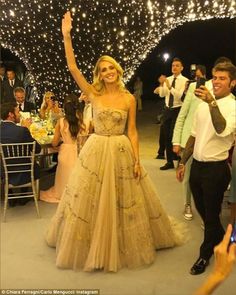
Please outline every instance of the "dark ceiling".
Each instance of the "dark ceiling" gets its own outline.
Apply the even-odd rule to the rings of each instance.
[[[168,0],[170,1],[132,0],[127,1],[121,0],[91,0],[87,1],[79,0],[64,1],[60,0],[17,0],[13,1],[1,0],[0,5],[0,36],[1,44],[4,48],[8,48],[21,59],[33,75],[40,97],[45,90],[52,90],[61,96],[66,92],[74,91],[76,87],[71,78],[66,67],[61,32],[61,19],[65,11],[69,9],[73,12],[73,41],[78,64],[88,79],[91,77],[92,70],[96,60],[100,55],[107,54],[111,55],[119,61],[126,71],[125,79],[128,81],[143,61],[149,56],[151,51],[158,45],[163,43],[166,35],[175,38],[172,33],[168,33],[184,24],[200,20],[212,19],[216,17],[220,19],[236,17],[235,1],[198,1],[194,0],[190,1]],[[217,46],[228,46],[223,42]],[[188,38],[194,38],[190,31]],[[200,47],[200,42],[195,44]],[[180,43],[176,39],[176,44]],[[204,36],[204,27],[202,32]]]

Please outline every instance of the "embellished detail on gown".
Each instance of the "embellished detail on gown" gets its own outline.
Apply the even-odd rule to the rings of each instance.
[[[173,247],[181,242],[181,238],[177,236],[167,215],[161,205],[153,184],[143,167],[141,178],[139,182],[133,177],[134,161],[132,148],[128,137],[123,134],[127,118],[127,112],[123,110],[100,107],[94,107],[94,121],[95,133],[89,137],[80,153],[67,185],[47,233],[46,240],[49,246],[56,247],[56,265],[61,268],[81,269],[88,271],[99,269],[115,272],[122,267],[127,267],[131,268],[152,263],[156,256],[156,249]]]

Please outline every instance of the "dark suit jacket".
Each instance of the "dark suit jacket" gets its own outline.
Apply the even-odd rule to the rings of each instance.
[[[13,87],[9,84],[9,80],[7,79],[2,82],[2,103],[13,101],[15,101],[14,94],[13,95],[13,90],[17,87],[24,87],[23,84],[23,82],[16,77],[15,78],[15,83]]]
[[[6,122],[2,121],[0,126],[1,136],[1,140],[0,142],[4,144],[9,143],[20,143],[33,142],[34,140],[31,135],[29,131],[26,127],[17,126],[15,123],[11,122]],[[19,173],[18,175],[14,174],[9,176],[9,183],[15,185],[23,184],[27,183],[31,181],[31,177],[29,172],[29,174],[23,173]],[[40,175],[40,168],[36,163],[35,167],[34,174],[35,179],[39,179]],[[36,141],[36,153],[38,153],[41,151],[41,147]],[[0,174],[4,175],[3,173]]]
[[[0,103],[2,103],[3,97],[3,82],[6,81],[6,77],[4,76],[2,77],[0,77]]]
[[[3,88],[2,86],[3,82],[1,78],[0,79],[0,103],[2,103],[3,91],[2,87]]]
[[[33,103],[26,101],[24,103],[24,109],[21,111],[26,112],[31,112],[31,111],[36,109],[35,105]]]

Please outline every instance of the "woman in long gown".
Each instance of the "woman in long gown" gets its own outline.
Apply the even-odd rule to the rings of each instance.
[[[88,271],[99,269],[116,272],[120,268],[125,266],[131,268],[152,263],[156,256],[156,249],[173,247],[180,242],[171,225],[168,217],[161,205],[152,183],[144,169],[140,165],[139,158],[138,137],[136,126],[136,104],[135,99],[124,87],[122,81],[123,70],[115,60],[108,56],[104,56],[99,59],[95,67],[93,85],[88,83],[76,65],[70,33],[71,29],[71,15],[68,11],[64,16],[62,23],[62,29],[68,67],[76,82],[91,102],[93,107],[93,115],[95,132],[89,138],[81,151],[55,214],[48,230],[46,239],[49,246],[56,247],[56,266],[62,268],[82,269]],[[124,133],[127,120],[127,137]]]
[[[86,138],[83,137],[85,130],[82,117],[83,111],[82,104],[78,102],[78,99],[76,95],[70,94],[65,98],[64,107],[65,117],[59,119],[56,125],[54,137],[52,142],[52,146],[56,147],[60,144],[59,148],[58,159],[58,165],[56,170],[55,181],[54,186],[46,191],[40,191],[40,200],[51,203],[57,203],[60,201],[61,197],[74,166],[78,155],[78,148],[81,144],[81,139]]]

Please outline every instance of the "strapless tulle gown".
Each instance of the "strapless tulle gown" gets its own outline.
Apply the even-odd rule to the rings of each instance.
[[[152,263],[157,255],[156,249],[173,247],[182,242],[177,234],[161,204],[151,180],[143,168],[141,180],[137,182],[133,175],[134,159],[131,144],[124,132],[127,119],[127,112],[119,109],[103,108],[95,107],[93,110],[95,133],[89,137],[80,153],[65,189],[55,215],[52,220],[46,236],[46,240],[49,246],[56,247],[56,265],[61,268],[81,269],[88,271],[99,269],[116,272],[120,267],[127,267],[131,268]]]

